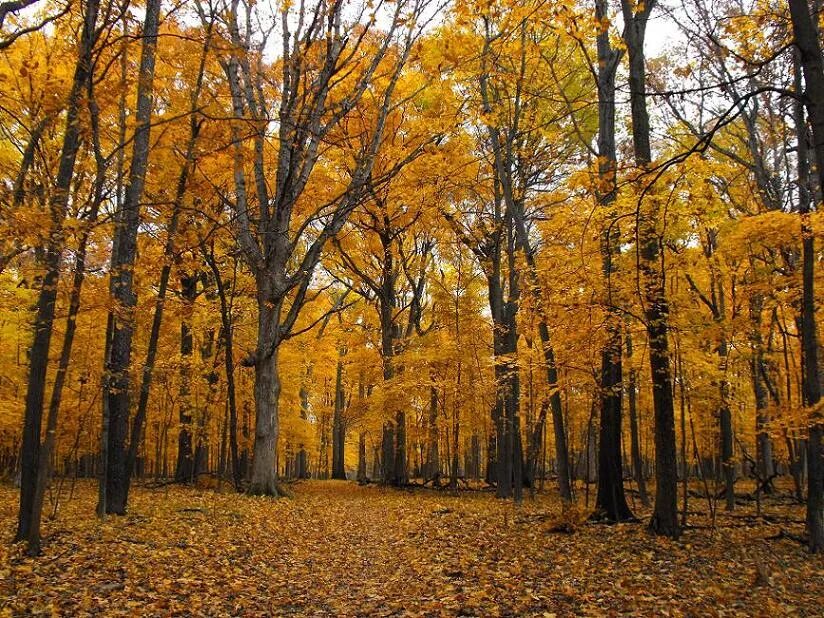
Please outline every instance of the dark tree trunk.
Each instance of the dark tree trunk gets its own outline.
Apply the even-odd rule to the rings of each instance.
[[[471,462],[472,460],[471,472],[466,472],[472,479],[477,481],[480,480],[481,474],[481,443],[480,438],[477,434],[473,434],[471,438]]]
[[[386,421],[383,426],[381,455],[380,459],[381,467],[381,479],[384,484],[392,484],[394,481],[394,454],[395,444],[394,427],[391,422]]]
[[[627,388],[630,429],[632,467],[635,480],[638,487],[640,500],[644,507],[649,507],[649,499],[646,484],[646,477],[641,456],[638,415],[637,408],[637,373],[635,367],[630,367]],[[630,364],[633,354],[633,348],[631,335],[627,330],[626,337],[626,357]]]
[[[500,314],[505,334],[511,328],[516,328],[516,315],[519,296],[515,258],[516,248],[522,251],[527,264],[528,283],[536,309],[539,333],[542,343],[554,429],[560,493],[564,501],[571,500],[567,444],[557,379],[557,369],[544,307],[544,301],[533,248],[527,232],[523,196],[528,181],[522,178],[521,195],[516,194],[514,171],[520,164],[513,154],[517,132],[510,127],[505,130],[488,123],[486,127],[494,166],[495,225],[503,224],[506,232],[506,248],[509,264],[509,289],[507,302],[508,308],[504,306],[502,296]],[[514,428],[517,419],[506,410],[518,410],[517,363],[514,367],[505,368],[506,380],[505,389],[516,402],[502,402],[501,409],[507,418],[498,417],[496,425],[503,435],[497,435],[498,497],[510,496],[513,459],[517,446],[518,456],[522,458],[520,436],[515,441]],[[489,84],[490,76],[486,71],[487,55],[490,49],[491,34],[487,28],[479,85],[483,113],[493,114],[493,104],[499,104],[497,90]],[[499,231],[487,240],[487,247],[475,253],[484,257],[487,278],[496,276],[500,287],[500,253],[502,246]],[[516,127],[523,111],[517,100],[512,113],[512,122]],[[517,329],[513,335],[516,344],[505,343],[513,360],[517,349]],[[518,87],[523,87],[526,78],[522,61]],[[520,31],[522,50],[526,37],[526,30],[523,23]],[[516,466],[520,471],[524,465],[522,459]],[[498,265],[490,264],[494,258],[498,260]],[[493,324],[496,315],[493,309]],[[506,208],[501,212],[502,203]]]
[[[403,486],[408,484],[407,449],[406,414],[402,410],[396,413],[396,442],[395,447],[394,470],[393,478],[395,486]]]
[[[345,398],[343,382],[343,362],[340,358],[337,363],[332,434],[332,479],[346,480],[344,456],[345,432],[345,422],[343,416],[343,410],[345,403]]]
[[[494,433],[492,433],[488,436],[486,452],[485,482],[489,485],[493,485],[495,482],[495,473],[497,466],[495,459],[495,455],[497,451],[496,441],[496,437]],[[497,406],[493,406],[493,427],[495,426],[496,420],[496,412]]]
[[[240,492],[242,485],[242,478],[244,470],[239,457],[238,434],[238,419],[234,370],[233,327],[231,306],[226,294],[226,288],[213,253],[208,251],[202,246],[203,255],[212,272],[220,303],[221,324],[224,352],[224,369],[227,387],[227,401],[229,416],[229,445],[232,468],[232,476],[235,490]],[[234,284],[230,292],[234,294]]]
[[[811,15],[807,0],[789,0],[791,19],[805,84],[805,102],[812,130],[818,190],[824,194],[824,61],[816,27],[818,14]],[[815,315],[814,272],[816,259],[813,233],[810,221],[810,199],[802,200],[802,289],[801,332],[802,355],[804,363],[803,385],[805,405],[812,407],[817,406],[821,398],[821,388],[818,361],[818,342]],[[810,551],[814,553],[824,552],[824,451],[822,447],[822,436],[824,432],[824,420],[819,410],[812,413],[807,448],[808,481],[807,524]],[[803,139],[799,142],[798,159],[806,158],[807,149]]]
[[[515,412],[519,405],[519,385],[517,364],[514,359],[517,352],[516,314],[517,304],[511,300],[503,301],[502,289],[495,304],[500,303],[500,310],[497,314],[493,313],[494,335],[498,340],[495,345],[496,351],[495,375],[498,386],[498,402],[496,408],[496,496],[500,498],[509,498],[513,496],[513,489],[515,446],[514,432]]]
[[[140,218],[140,207],[148,164],[154,75],[161,0],[147,0],[142,39],[142,49],[137,92],[136,126],[129,180],[122,209],[116,213],[110,279],[110,293],[116,307],[106,370],[108,378],[104,395],[108,400],[108,459],[106,463],[106,497],[105,512],[122,515],[126,512],[130,471],[127,467],[126,443],[130,403],[130,371],[136,297],[133,284],[133,273],[137,244],[137,236]]]
[[[525,217],[522,204],[513,198],[511,208],[517,243],[526,258],[528,279],[538,311],[538,330],[543,352],[543,357],[549,395],[550,408],[552,417],[559,490],[562,500],[571,502],[572,496],[569,457],[563,412],[561,402],[557,368],[554,349],[552,345],[548,323],[543,306],[544,301],[538,274],[538,268],[534,250],[527,234]]]
[[[621,451],[623,390],[622,361],[623,350],[621,317],[612,299],[612,277],[617,271],[616,261],[620,254],[621,239],[614,206],[616,174],[615,118],[615,73],[622,53],[611,48],[608,28],[601,28],[597,41],[598,55],[598,95],[599,127],[598,138],[599,184],[598,203],[607,213],[605,220],[607,226],[601,233],[600,247],[602,262],[602,272],[605,284],[606,340],[601,356],[600,395],[600,429],[598,455],[598,487],[594,518],[615,522],[634,518],[626,501],[623,482],[622,449]],[[608,20],[607,0],[596,0],[596,19]]]
[[[368,477],[367,472],[367,463],[366,440],[366,433],[362,431],[359,435],[358,448],[358,457],[357,480],[359,482],[366,482]]]
[[[178,446],[177,459],[175,471],[175,480],[180,483],[191,483],[194,479],[195,468],[194,463],[192,417],[193,406],[191,401],[192,359],[194,347],[194,338],[191,320],[194,305],[198,292],[197,288],[200,277],[198,272],[180,275],[181,291],[180,296],[183,304],[182,313],[180,343],[181,364],[180,369]]]
[[[547,409],[550,403],[546,400],[541,406],[540,411],[529,436],[527,449],[526,466],[526,481],[529,488],[534,492],[536,480],[538,475],[539,457],[544,450],[545,438]]]
[[[761,331],[763,299],[762,294],[752,294],[749,300],[750,317],[752,325],[751,345],[753,358],[750,363],[751,378],[756,406],[757,474],[761,483],[767,483],[772,476],[773,472],[772,443],[769,435],[766,430],[766,425],[768,421],[768,395],[764,377],[762,373],[765,369],[764,352]]]
[[[105,177],[105,162],[100,151],[99,110],[93,95],[92,84],[88,83],[89,95],[93,129],[95,158],[97,163],[92,202],[88,215],[85,228],[81,234],[78,245],[63,342],[48,409],[46,435],[40,451],[35,492],[32,508],[32,521],[28,539],[28,552],[33,555],[40,554],[40,526],[46,489],[51,475],[51,463],[56,441],[56,432],[63,390],[71,358],[81,300],[81,293],[85,276],[85,269],[88,245],[92,229],[97,220],[98,212],[103,200],[103,192]],[[81,376],[81,384],[85,383],[86,376]]]
[[[40,461],[40,439],[48,363],[61,261],[65,242],[63,224],[67,209],[76,160],[81,140],[81,130],[79,114],[83,94],[91,77],[93,50],[97,36],[95,27],[99,6],[98,0],[89,0],[86,5],[79,53],[68,98],[66,124],[57,175],[49,206],[51,228],[44,259],[45,272],[42,278],[34,321],[34,336],[30,352],[21,454],[21,493],[16,540],[29,539],[31,551],[39,552],[39,515],[37,526],[33,526],[35,516],[33,512]]]
[[[633,516],[627,504],[623,484],[621,441],[622,426],[621,415],[622,398],[621,393],[621,364],[613,354],[621,355],[621,342],[619,334],[602,352],[600,427],[598,447],[598,487],[594,517],[614,522],[632,519]]]
[[[655,425],[656,487],[654,510],[649,527],[657,534],[674,538],[680,536],[677,500],[677,466],[672,374],[669,350],[669,307],[667,302],[660,233],[657,228],[661,212],[656,196],[640,196],[637,236],[640,256],[639,262],[643,283],[644,309],[648,340]],[[651,164],[650,128],[646,100],[644,41],[647,22],[656,0],[648,0],[639,12],[630,0],[621,0],[625,26],[624,35],[629,61],[629,81],[634,154],[637,167],[642,170]]]
[[[438,390],[434,384],[430,386],[430,400],[428,422],[428,443],[427,456],[423,476],[425,481],[433,480],[437,483],[439,481],[440,473],[439,436],[437,419],[438,411]]]
[[[137,408],[132,424],[126,464],[130,476],[133,472],[144,428],[164,311],[166,295],[176,248],[178,228],[190,174],[196,158],[196,147],[200,131],[201,123],[196,114],[198,108],[207,58],[211,40],[211,23],[207,29],[207,34],[201,56],[196,83],[191,95],[189,137],[186,147],[183,162],[178,177],[173,205],[164,248],[164,263],[162,267],[145,362],[143,366]]]
[[[716,299],[717,309],[714,318],[721,328],[721,339],[718,346],[719,363],[722,376],[719,385],[719,415],[721,439],[721,463],[723,468],[725,487],[725,506],[727,511],[733,511],[735,507],[735,500],[734,487],[736,476],[733,447],[734,441],[732,418],[730,407],[730,387],[727,377],[729,352],[727,338],[725,330],[726,310],[725,288],[722,284],[720,273],[712,275],[711,281],[715,288],[713,294]],[[710,237],[709,250],[711,257],[715,251],[715,235]]]

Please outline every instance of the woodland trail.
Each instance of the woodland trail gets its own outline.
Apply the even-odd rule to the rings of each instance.
[[[601,615],[605,613],[680,613],[724,615],[815,615],[824,589],[824,563],[790,539],[766,540],[779,531],[777,526],[741,527],[742,520],[718,520],[723,526],[713,539],[706,530],[690,530],[680,543],[652,537],[638,524],[607,526],[576,523],[573,534],[550,533],[561,517],[557,500],[543,496],[520,507],[497,501],[486,492],[462,492],[458,498],[444,492],[387,490],[344,482],[310,482],[295,484],[295,498],[276,501],[174,487],[156,489],[136,488],[129,516],[100,523],[93,517],[94,487],[89,483],[80,484],[74,500],[64,503],[57,521],[47,521],[44,557],[30,560],[4,536],[0,552],[0,615],[51,613],[59,615],[384,615]],[[0,518],[3,531],[13,530],[17,492],[4,485],[0,489]],[[781,517],[800,518],[801,509],[780,507]]]

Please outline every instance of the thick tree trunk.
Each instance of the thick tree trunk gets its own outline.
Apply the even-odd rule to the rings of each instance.
[[[725,485],[724,496],[725,494],[725,507],[727,511],[733,511],[735,507],[734,485],[735,481],[735,464],[733,458],[733,437],[732,418],[730,409],[728,405],[724,404],[719,409],[720,434],[721,450],[720,448],[722,472]]]
[[[279,345],[278,336],[279,305],[273,305],[269,300],[268,288],[272,284],[263,280],[267,275],[261,275],[258,282],[258,340],[255,358],[255,436],[252,472],[248,493],[255,495],[278,496],[276,461],[278,434],[278,408],[281,385],[279,377],[278,358]]]
[[[805,101],[812,129],[818,191],[824,192],[824,61],[815,23],[806,0],[788,0],[796,46],[799,52],[805,84]],[[801,332],[802,354],[804,362],[804,403],[811,407],[817,407],[821,398],[821,388],[817,354],[818,350],[817,328],[815,320],[814,269],[816,260],[813,234],[809,219],[809,199],[801,210],[802,222],[802,291]],[[820,411],[816,410],[812,414],[807,445],[808,475],[807,522],[810,552],[824,552],[824,452],[822,448],[822,436],[824,432],[824,420]],[[799,145],[799,159],[806,150]]]
[[[79,52],[71,87],[68,97],[66,124],[57,175],[50,202],[51,228],[44,259],[45,272],[42,278],[34,321],[34,336],[30,352],[21,454],[21,493],[16,540],[29,539],[32,551],[39,552],[39,539],[31,537],[35,516],[33,512],[40,464],[40,439],[48,363],[61,261],[65,242],[63,224],[67,209],[76,160],[81,140],[81,130],[79,114],[82,96],[91,77],[93,49],[97,35],[95,28],[99,6],[98,0],[89,0],[86,5]],[[37,529],[34,537],[39,537],[39,515]]]
[[[817,178],[816,187],[821,195],[824,191],[824,69],[817,29],[806,0],[789,0],[795,42],[800,56],[805,85],[805,101],[812,129]],[[801,216],[802,256],[801,343],[804,362],[804,403],[808,406],[817,407],[821,398],[821,386],[818,365],[818,336],[815,320],[815,295],[813,287],[815,279],[815,241],[809,219],[810,199],[802,200]],[[824,423],[820,410],[815,410],[810,421],[810,434],[807,440],[807,528],[810,551],[814,553],[824,552],[824,450],[822,446]],[[798,157],[800,161],[807,151],[805,138],[799,140]]]
[[[128,184],[122,210],[116,214],[110,278],[110,293],[115,306],[112,335],[106,370],[108,377],[104,396],[108,399],[108,460],[106,464],[106,496],[105,513],[126,514],[130,472],[127,468],[126,442],[130,404],[130,371],[136,297],[133,284],[133,273],[137,244],[137,236],[140,218],[140,207],[148,164],[154,75],[160,6],[160,0],[147,0],[142,39],[142,49],[137,92],[136,127],[133,142],[133,152]]]
[[[612,277],[617,271],[616,261],[620,254],[621,240],[614,207],[616,174],[615,119],[615,74],[621,53],[611,48],[608,28],[601,28],[598,37],[598,99],[599,121],[598,144],[600,189],[597,193],[600,207],[606,211],[605,226],[601,233],[600,246],[604,284],[604,301],[606,316],[606,340],[601,356],[600,395],[600,429],[598,455],[598,487],[594,518],[616,522],[633,518],[625,498],[621,447],[623,391],[622,358],[623,350],[621,317],[612,300]],[[596,18],[607,21],[608,13],[605,0],[596,0]]]
[[[621,415],[622,398],[621,393],[621,364],[614,355],[620,357],[622,348],[619,334],[616,338],[612,332],[609,336],[612,340],[605,348],[602,353],[600,428],[598,447],[598,487],[594,517],[611,521],[622,521],[634,518],[627,504],[623,484],[623,477],[621,443],[622,426]]]
[[[381,479],[384,484],[389,484],[393,483],[394,467],[394,451],[395,447],[394,426],[390,421],[386,421],[383,426],[381,452],[380,461]]]
[[[656,470],[656,489],[654,511],[649,526],[655,533],[674,538],[680,536],[677,501],[677,462],[671,362],[669,351],[669,308],[666,296],[665,280],[658,227],[661,214],[657,198],[652,195],[640,197],[637,235],[640,257],[639,263],[643,282],[644,309],[648,340],[655,422]],[[649,0],[636,13],[636,5],[628,0],[621,0],[625,24],[624,36],[629,60],[629,79],[633,143],[636,166],[642,170],[651,163],[650,128],[646,102],[644,42],[646,25],[655,1]]]
[[[406,414],[402,411],[398,411],[396,415],[396,427],[395,434],[396,442],[395,447],[394,470],[394,484],[400,487],[408,484],[407,447]]]
[[[514,458],[515,452],[514,431],[515,411],[518,406],[519,397],[518,372],[514,357],[517,352],[517,336],[512,330],[516,326],[515,317],[516,305],[509,301],[503,302],[503,291],[499,276],[499,268],[488,278],[490,297],[490,306],[493,322],[493,345],[495,360],[496,402],[493,408],[493,422],[495,429],[495,435],[490,448],[490,455],[494,455],[489,463],[493,470],[492,479],[496,484],[496,496],[500,498],[512,498],[513,492]]]
[[[454,409],[453,427],[452,436],[452,459],[450,469],[450,478],[449,487],[456,490],[458,486],[459,470],[459,463],[460,451],[459,447],[460,441],[460,428],[459,405],[456,401]]]

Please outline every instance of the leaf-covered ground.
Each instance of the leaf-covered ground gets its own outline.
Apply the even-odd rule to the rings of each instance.
[[[572,533],[552,532],[561,519],[559,504],[549,496],[527,501],[522,507],[496,500],[486,492],[464,492],[457,496],[435,491],[396,491],[341,482],[306,482],[294,486],[294,498],[275,500],[173,487],[135,490],[129,516],[100,522],[93,517],[94,489],[89,483],[78,487],[74,498],[62,506],[58,519],[47,523],[44,555],[36,560],[23,556],[23,547],[9,545],[15,522],[17,494],[13,487],[0,486],[0,608],[0,615],[57,614],[255,616],[270,614],[317,615],[442,616],[658,614],[747,615],[821,615],[824,592],[824,559],[809,556],[801,544],[789,538],[769,539],[782,531],[801,535],[801,509],[784,505],[768,509],[772,523],[742,517],[751,507],[733,517],[719,515],[716,534],[704,528],[690,529],[679,543],[653,538],[641,523],[613,526],[579,523]],[[709,524],[696,515],[696,525]]]

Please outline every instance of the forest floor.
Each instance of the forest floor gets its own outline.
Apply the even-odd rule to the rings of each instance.
[[[786,501],[766,506],[767,520],[754,518],[754,504],[746,503],[732,516],[719,512],[714,534],[705,516],[691,515],[693,527],[677,542],[651,537],[643,523],[611,526],[587,523],[575,512],[562,517],[559,501],[550,495],[526,500],[522,506],[496,500],[489,492],[398,491],[337,481],[295,483],[293,498],[274,500],[177,487],[135,488],[128,516],[98,521],[94,515],[95,490],[90,482],[79,483],[72,500],[64,499],[56,520],[45,523],[44,555],[35,559],[25,557],[22,545],[9,545],[16,521],[17,491],[8,484],[0,487],[0,615],[226,615],[443,616],[656,614],[661,615],[821,615],[824,592],[824,558],[810,556],[800,543],[788,537],[770,539],[782,531],[799,537],[803,531],[803,509]],[[690,510],[706,509],[706,502],[694,498]],[[572,524],[565,533],[554,531],[563,521]]]

